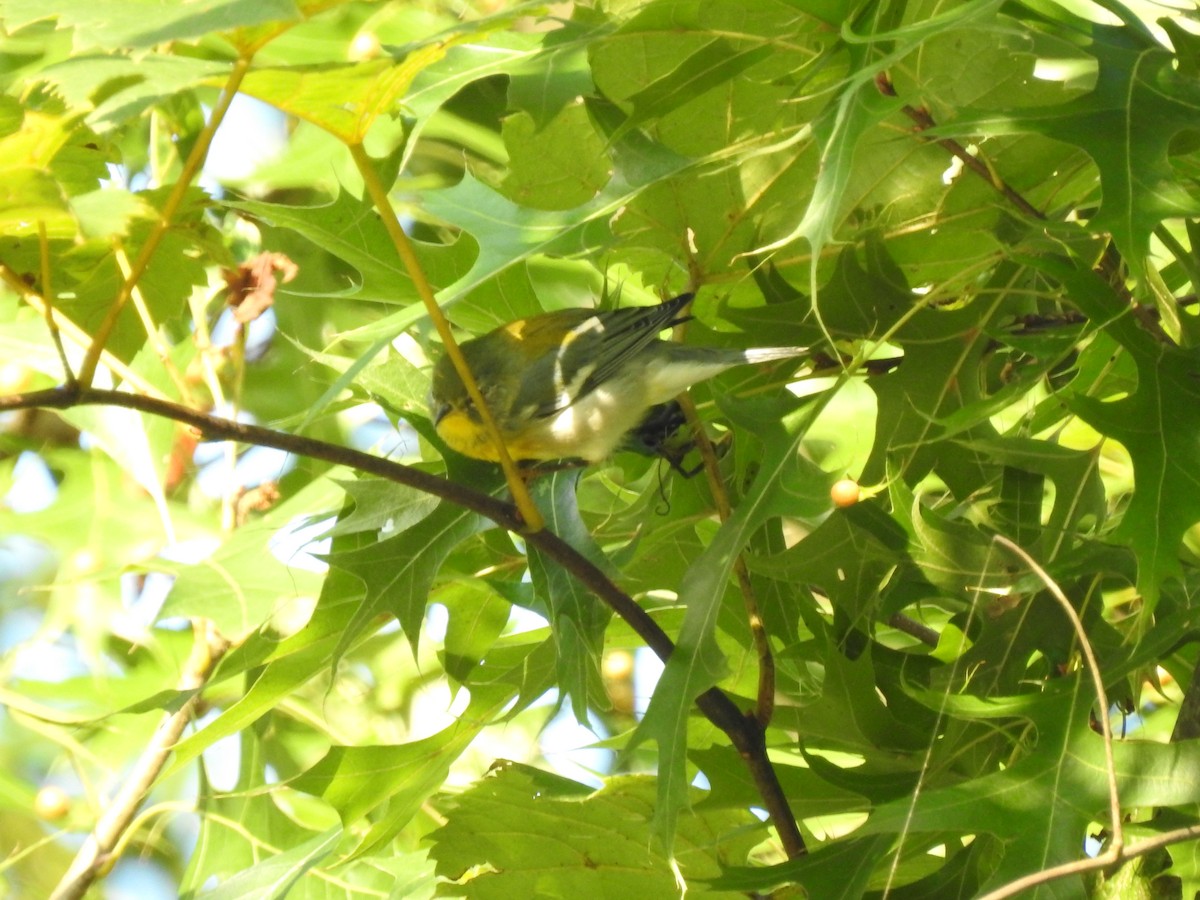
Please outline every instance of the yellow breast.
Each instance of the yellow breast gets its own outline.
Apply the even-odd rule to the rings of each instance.
[[[452,410],[440,419],[436,429],[439,435],[448,446],[457,452],[473,458],[491,462],[499,462],[499,455],[484,426],[462,411]],[[544,446],[539,442],[517,435],[505,435],[505,441],[509,454],[515,460],[542,460],[559,458],[562,454]]]
[[[453,409],[441,418],[436,427],[437,433],[448,446],[457,452],[470,457],[494,462],[498,461],[499,457],[482,424],[474,422],[466,413]]]

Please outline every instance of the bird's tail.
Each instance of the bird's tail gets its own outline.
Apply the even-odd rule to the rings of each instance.
[[[776,360],[786,359],[805,355],[810,352],[811,348],[792,346],[786,347],[751,348],[742,351],[743,361],[748,364],[756,364]]]

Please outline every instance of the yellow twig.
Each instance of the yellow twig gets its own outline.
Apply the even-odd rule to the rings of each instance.
[[[136,257],[124,282],[119,289],[105,317],[93,336],[78,377],[83,385],[90,386],[100,357],[124,307],[175,217],[191,184],[204,162],[213,138],[250,66],[250,57],[242,57],[237,60],[206,125],[202,128],[177,180],[168,196],[158,220],[154,225]]]
[[[145,301],[140,288],[133,284],[130,290],[130,297],[141,320],[149,342],[157,354],[164,368],[179,392],[181,400],[185,405],[194,406],[194,399],[185,380],[170,357],[170,350],[164,341]],[[128,258],[123,248],[116,246],[114,252],[116,263],[125,281],[129,282],[132,272]]]
[[[360,142],[348,145],[373,202],[381,216],[383,223],[443,342],[447,353],[463,381],[469,396],[482,417],[484,426],[497,449],[503,471],[515,504],[524,521],[526,530],[536,532],[544,528],[544,519],[535,504],[504,442],[498,427],[453,336],[449,324],[439,306],[410,241],[404,231],[371,159]]]
[[[70,384],[74,382],[75,375],[69,363],[61,337],[53,316],[53,301],[52,272],[50,262],[49,242],[44,220],[38,220],[38,226],[42,297],[44,301],[44,314],[48,330],[60,358],[66,382]]]

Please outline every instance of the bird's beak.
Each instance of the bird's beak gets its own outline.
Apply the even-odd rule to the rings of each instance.
[[[449,403],[443,402],[432,404],[432,419],[435,429],[450,411],[451,407]]]

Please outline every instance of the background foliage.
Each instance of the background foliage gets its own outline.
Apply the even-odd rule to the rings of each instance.
[[[207,678],[197,716],[122,843],[114,879],[160,879],[185,896],[677,896],[680,877],[695,895],[738,896],[796,886],[814,897],[970,897],[1083,857],[1115,840],[1106,772],[1114,776],[1126,843],[1198,825],[1200,763],[1187,695],[1196,661],[1200,406],[1197,356],[1200,68],[1195,9],[1041,0],[610,0],[557,4],[205,0],[190,3],[0,0],[0,391],[7,399],[0,442],[1,758],[3,877],[12,894],[46,895],[164,714],[183,705],[193,622],[210,622],[231,645]],[[203,438],[171,420],[109,405],[35,411],[23,395],[69,382],[46,319],[54,316],[72,376],[333,443],[356,446],[493,493],[502,489],[494,468],[444,455],[426,420],[427,362],[441,351],[417,291],[368,193],[374,178],[386,185],[440,303],[464,335],[540,310],[605,302],[651,302],[702,278],[688,340],[738,345],[811,344],[817,351],[795,378],[785,367],[732,373],[693,392],[735,510],[722,524],[708,484],[636,453],[533,484],[553,530],[613,577],[678,644],[650,699],[655,669],[641,637],[540,549],[458,504],[342,466]],[[742,552],[776,665],[769,757],[810,852],[786,857],[742,756],[693,702],[713,686],[754,707],[759,658],[732,566]],[[1067,874],[1035,890],[1058,899],[1137,888],[1190,898],[1200,889],[1200,859],[1186,842],[1144,854],[1118,871]],[[279,253],[274,306],[233,316],[226,279],[261,252]],[[1115,739],[1108,744],[1084,649],[1092,650],[1112,705]],[[827,488],[847,473],[865,486],[861,503],[835,510]],[[251,118],[229,116],[207,148],[233,88],[262,104]],[[1053,595],[1057,589],[1080,615],[1084,641]]]

